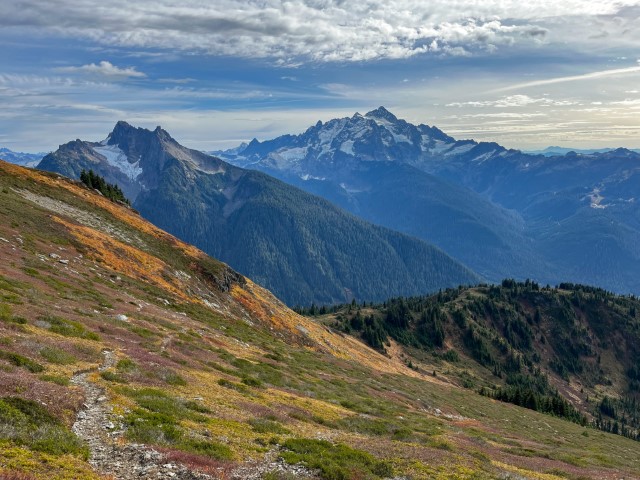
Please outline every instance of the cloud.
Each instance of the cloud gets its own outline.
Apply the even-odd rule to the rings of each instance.
[[[627,74],[640,72],[640,66],[634,66],[636,67],[631,67],[591,72],[579,75],[558,77],[521,83],[494,90],[497,91],[506,91],[533,87],[550,85],[560,83],[570,82],[593,79],[612,76],[626,75]]]
[[[474,0],[454,1],[438,0],[427,2],[412,0],[370,0],[364,4],[327,0],[219,0],[212,2],[186,0],[178,4],[169,0],[141,0],[133,4],[124,0],[105,2],[86,0],[54,4],[37,0],[15,0],[15,5],[3,12],[3,26],[21,31],[29,30],[38,36],[45,32],[67,37],[88,39],[102,45],[152,50],[161,49],[250,58],[272,58],[284,65],[298,65],[301,61],[338,62],[406,58],[425,53],[456,56],[466,56],[479,52],[492,52],[503,46],[538,43],[547,37],[548,29],[540,23],[540,16],[530,9],[522,10],[514,0],[478,2]],[[565,11],[549,0],[544,1],[552,8],[551,14]],[[616,10],[611,8],[602,8],[608,13]],[[524,16],[517,18],[520,9]]]
[[[447,107],[490,107],[503,108],[524,107],[532,105],[547,106],[566,106],[575,104],[575,102],[568,100],[555,100],[547,97],[537,98],[533,98],[526,95],[512,95],[493,100],[459,102],[454,102],[446,104]]]
[[[82,74],[103,77],[110,79],[143,78],[147,77],[144,73],[139,71],[134,67],[121,68],[114,65],[107,61],[102,61],[97,64],[93,63],[76,67],[72,66],[68,67],[59,67],[54,70],[59,73]]]
[[[197,81],[196,79],[188,77],[184,78],[162,78],[158,80],[159,82],[164,83],[177,84],[182,85],[192,83]]]
[[[528,119],[538,117],[543,117],[547,115],[543,113],[526,113],[502,112],[500,113],[491,113],[469,114],[462,115],[462,118],[478,118],[501,119]]]

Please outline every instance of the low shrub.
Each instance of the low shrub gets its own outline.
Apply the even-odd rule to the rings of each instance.
[[[49,413],[43,406],[33,401],[15,397],[0,398],[0,439],[7,440],[19,445],[25,446],[33,450],[56,455],[72,454],[87,460],[89,453],[88,447],[56,418]]]
[[[204,441],[190,439],[183,442],[179,445],[180,449],[188,452],[193,453],[217,460],[229,460],[233,459],[233,452],[227,445],[217,442],[208,440]]]
[[[44,371],[44,367],[38,363],[28,358],[13,352],[9,352],[0,350],[0,359],[5,360],[14,365],[18,367],[24,368],[33,373],[39,373]]]
[[[41,380],[57,384],[58,385],[64,386],[68,386],[70,383],[69,379],[65,377],[56,375],[42,375],[38,378]]]
[[[246,376],[241,379],[242,383],[248,386],[255,387],[260,387],[262,386],[262,382],[258,379],[253,377]]]
[[[367,452],[355,449],[343,444],[333,444],[325,440],[305,439],[288,439],[283,443],[284,450],[280,457],[290,464],[301,463],[309,468],[318,470],[321,477],[327,480],[352,480],[368,478],[373,479],[393,476],[393,469],[388,462],[378,460]]]
[[[68,353],[63,350],[56,347],[45,347],[40,350],[40,355],[46,360],[50,363],[62,365],[67,365],[76,363],[77,359],[72,355]]]
[[[125,422],[128,426],[127,433],[127,437],[132,440],[143,443],[152,444],[175,444],[183,437],[183,432],[177,423],[177,419],[171,415],[163,413],[151,412],[144,409],[136,408],[125,417]]]
[[[19,324],[23,325],[27,323],[27,320],[21,317],[17,317],[12,315],[12,311],[10,306],[5,303],[0,303],[0,321],[10,323]]]
[[[167,371],[163,373],[162,377],[165,383],[169,385],[176,386],[186,386],[187,382],[184,378],[177,373],[171,370],[167,370]]]
[[[99,341],[100,337],[95,333],[87,330],[81,323],[74,321],[51,315],[44,315],[39,318],[40,321],[48,325],[48,329],[53,332],[64,336],[71,337],[82,338],[92,340]]]
[[[210,409],[203,405],[195,401],[185,401],[184,406],[190,410],[200,413],[201,413],[209,414],[213,412]]]
[[[240,384],[221,378],[216,382],[221,386],[222,386],[226,388],[232,389],[242,393],[246,393],[249,391],[246,385]]]
[[[276,421],[263,418],[256,418],[249,421],[249,423],[254,431],[258,433],[262,433],[287,434],[291,432]]]
[[[123,372],[129,372],[133,371],[137,367],[136,363],[132,360],[128,358],[123,358],[118,361],[116,365],[116,369]]]
[[[128,380],[121,375],[117,373],[110,371],[101,371],[100,376],[105,380],[116,383],[127,384]]]

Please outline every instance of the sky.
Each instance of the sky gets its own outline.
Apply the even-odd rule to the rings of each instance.
[[[148,129],[160,125],[185,146],[202,150],[228,149],[253,138],[264,140],[288,133],[300,133],[317,122],[370,111],[382,105],[407,122],[437,126],[455,138],[497,142],[507,147],[531,150],[553,145],[577,148],[640,147],[640,0],[541,0],[528,2],[505,0],[243,0],[135,0],[0,0],[0,146],[24,152],[48,152],[73,139],[103,140],[119,119]]]

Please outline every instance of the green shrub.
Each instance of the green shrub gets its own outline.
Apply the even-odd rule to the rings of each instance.
[[[233,453],[227,445],[218,442],[210,441],[202,441],[189,439],[177,446],[182,450],[218,460],[229,460],[233,459]]]
[[[12,312],[11,307],[7,304],[2,303],[1,305],[0,303],[0,321],[8,321],[11,317],[12,319]]]
[[[458,353],[454,350],[449,349],[451,350],[447,350],[443,355],[442,353],[442,358],[446,361],[452,362],[453,363],[458,362],[460,358]]]
[[[148,339],[152,338],[157,335],[156,333],[146,328],[134,325],[133,325],[128,329],[132,332],[135,333],[143,338]]]
[[[242,383],[248,386],[255,387],[260,387],[262,386],[262,382],[260,380],[253,377],[246,376],[241,379]]]
[[[408,440],[413,435],[413,431],[410,429],[405,427],[401,427],[393,431],[393,439],[398,440]]]
[[[27,323],[27,320],[21,317],[17,317],[12,315],[12,311],[10,306],[5,303],[0,303],[0,321],[17,324],[23,325]]]
[[[74,364],[77,360],[74,356],[68,353],[63,350],[56,347],[45,347],[40,350],[40,355],[46,360],[50,363],[58,364],[63,365]]]
[[[123,389],[124,393],[134,399],[139,406],[152,412],[162,414],[172,418],[175,423],[181,419],[187,419],[200,422],[206,421],[206,418],[187,406],[187,402],[181,401],[160,390],[151,388],[144,388],[139,390]]]
[[[248,391],[247,387],[245,385],[236,383],[222,378],[217,381],[217,383],[221,386],[238,391],[242,393],[247,393]]]
[[[64,386],[68,386],[70,383],[68,378],[62,376],[54,375],[42,375],[38,378],[41,380],[57,384],[58,385]]]
[[[49,330],[64,336],[71,337],[82,338],[92,340],[99,341],[100,337],[95,333],[87,330],[81,323],[74,321],[51,315],[45,315],[40,317],[40,320],[49,324]]]
[[[121,375],[117,373],[110,371],[101,371],[100,376],[105,380],[112,382],[125,384],[129,381]]]
[[[154,444],[175,444],[182,438],[183,433],[174,416],[163,413],[151,412],[144,409],[136,408],[125,417],[125,422],[128,426],[127,433],[127,437],[132,440],[143,443]]]
[[[137,366],[133,360],[126,358],[119,360],[116,365],[116,369],[120,371],[126,372],[130,372],[134,370]]]
[[[328,480],[342,480],[389,477],[393,475],[393,470],[390,464],[384,461],[379,461],[369,453],[341,444],[332,445],[329,441],[310,439],[287,439],[283,446],[285,450],[280,456],[289,464],[301,463],[309,468],[318,470],[322,478]]]
[[[183,404],[187,409],[200,413],[204,413],[208,414],[213,413],[210,409],[203,405],[195,401],[187,401]]]
[[[168,384],[174,386],[186,386],[187,384],[186,380],[176,372],[169,370],[164,372],[162,376],[164,381]]]
[[[0,350],[0,359],[5,360],[14,365],[18,367],[24,368],[33,373],[39,373],[44,371],[44,367],[38,363],[28,358],[23,356],[16,353],[4,351]]]
[[[249,421],[249,423],[254,431],[258,433],[265,433],[286,434],[291,433],[288,429],[284,428],[279,422],[263,418],[256,418]]]
[[[57,419],[50,414],[44,407],[33,401],[15,397],[0,398],[0,439],[10,441],[18,445],[25,446],[33,450],[55,455],[73,454],[86,460],[90,451],[80,440]]]
[[[378,419],[373,419],[362,416],[351,416],[343,418],[336,422],[336,426],[344,430],[370,435],[383,436],[389,434],[391,429],[389,424],[386,421]]]

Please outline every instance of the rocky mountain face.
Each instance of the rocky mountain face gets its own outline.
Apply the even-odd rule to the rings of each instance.
[[[506,281],[503,285],[453,289],[428,297],[392,300],[377,306],[350,303],[336,309],[329,325],[298,315],[253,281],[143,219],[137,212],[59,174],[22,168],[0,160],[0,479],[119,480],[173,478],[182,480],[284,478],[323,480],[468,478],[621,479],[640,478],[639,443],[620,434],[637,434],[632,392],[638,390],[638,300],[571,285],[553,289]],[[595,407],[612,434],[583,425],[572,409],[587,413]],[[384,334],[380,353],[346,332],[346,328],[369,343]],[[549,365],[553,373],[535,371],[535,365]]]
[[[182,146],[159,127],[152,131],[134,127],[120,121],[103,142],[72,141],[44,158],[38,167],[77,179],[82,170],[93,170],[109,182],[118,184],[142,215],[162,228],[216,256],[270,289],[289,304],[329,303],[354,298],[371,300],[436,290],[440,288],[477,281],[479,277],[438,249],[420,240],[370,224],[347,213],[323,200],[261,173],[236,167],[217,158]]]
[[[254,140],[244,147],[217,154],[232,163],[263,171],[323,197],[364,218],[432,242],[489,279],[496,281],[505,276],[531,277],[545,283],[555,283],[566,280],[595,284],[620,292],[640,292],[637,273],[640,269],[640,233],[636,198],[640,169],[640,154],[623,149],[588,154],[568,153],[562,156],[529,155],[491,143],[454,139],[435,127],[412,125],[381,107],[366,114],[319,123],[299,135],[288,135],[264,142]]]

